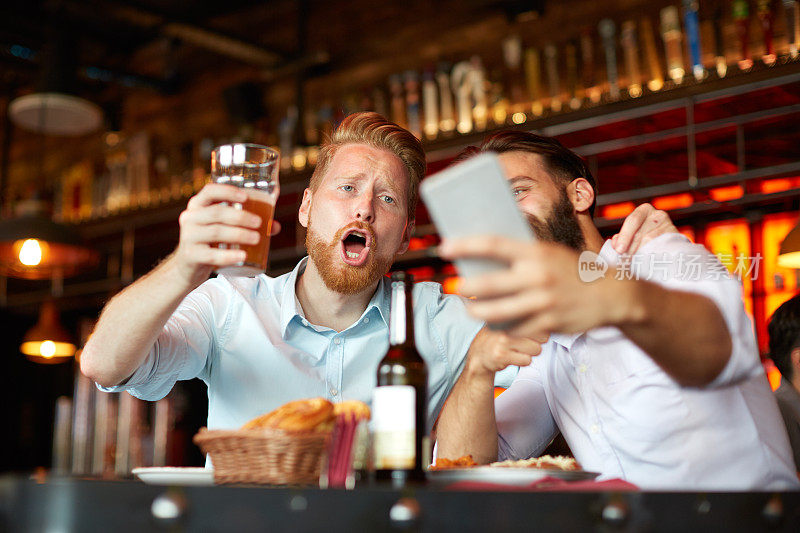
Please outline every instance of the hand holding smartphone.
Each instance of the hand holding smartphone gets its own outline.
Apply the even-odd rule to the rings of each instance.
[[[441,171],[423,180],[420,186],[420,193],[427,207],[429,213],[441,236],[448,239],[482,235],[495,235],[527,242],[533,241],[535,237],[528,223],[518,208],[496,154],[484,153]],[[456,260],[456,265],[461,276],[468,277],[508,267],[506,265],[490,259],[466,258]]]

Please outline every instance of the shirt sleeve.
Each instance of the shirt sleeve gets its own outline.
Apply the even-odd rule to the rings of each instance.
[[[127,391],[132,395],[143,400],[154,401],[162,398],[168,394],[177,380],[186,380],[202,376],[206,369],[215,346],[218,332],[224,331],[227,305],[231,292],[225,288],[226,281],[215,279],[208,281],[190,293],[181,303],[165,325],[152,348],[142,363],[124,384],[112,387],[102,387],[98,385],[99,389],[106,392],[118,392]]]
[[[691,243],[685,236],[673,233],[660,236],[644,245],[633,258],[632,273],[636,278],[655,282],[667,288],[702,295],[714,302],[722,315],[731,338],[732,349],[729,360],[722,371],[708,387],[718,387],[740,382],[763,372],[758,353],[752,323],[745,310],[741,283],[729,273],[718,257],[701,245]]]
[[[539,455],[557,434],[558,429],[549,407],[542,382],[539,358],[535,358],[529,366],[520,368],[519,372],[509,388],[495,399],[495,409],[498,434],[498,460],[523,459]],[[543,349],[549,349],[548,344]]]
[[[460,296],[443,294],[441,285],[432,283],[418,283],[415,287],[415,308],[415,333],[418,350],[428,363],[429,379],[429,427],[432,427],[446,399],[453,387],[464,366],[466,354],[476,334],[483,327],[483,323],[472,318],[467,312],[464,299]]]

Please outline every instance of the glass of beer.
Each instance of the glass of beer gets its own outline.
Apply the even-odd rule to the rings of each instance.
[[[279,153],[267,147],[254,144],[230,144],[217,147],[212,151],[211,174],[213,182],[244,188],[249,198],[243,203],[232,204],[238,209],[249,211],[261,217],[260,240],[256,245],[246,245],[218,243],[220,249],[241,249],[246,251],[246,257],[244,261],[235,265],[218,269],[218,274],[252,277],[264,272],[267,266],[270,236],[275,204],[279,193],[278,171],[279,167]]]

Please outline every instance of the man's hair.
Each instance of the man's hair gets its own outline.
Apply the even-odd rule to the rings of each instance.
[[[406,169],[409,180],[408,201],[408,220],[414,220],[418,196],[418,186],[425,173],[426,168],[425,155],[420,141],[408,131],[375,112],[359,112],[346,116],[329,139],[325,141],[321,147],[316,167],[310,179],[309,187],[313,192],[319,185],[338,149],[346,144],[363,144],[386,150],[396,155],[402,162]]]
[[[487,152],[501,153],[517,151],[539,154],[543,160],[547,171],[551,176],[556,178],[565,186],[577,178],[584,178],[589,182],[595,194],[595,198],[589,208],[590,217],[594,215],[596,203],[597,189],[596,182],[585,162],[581,157],[565,147],[555,138],[542,136],[529,132],[509,130],[505,130],[490,135],[484,138],[479,147],[471,146],[466,148],[454,159],[454,163],[460,162],[480,153]]]
[[[794,348],[800,347],[800,295],[796,295],[781,305],[773,314],[768,324],[769,342],[769,355],[782,375],[788,380],[793,378],[793,371],[790,354]]]

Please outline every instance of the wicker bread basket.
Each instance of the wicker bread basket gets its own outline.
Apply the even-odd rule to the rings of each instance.
[[[305,485],[318,483],[324,456],[330,436],[331,431],[288,431],[276,429],[230,430],[210,430],[202,428],[192,439],[204,452],[210,455],[214,468],[214,479],[217,484],[236,483],[290,485]]]

